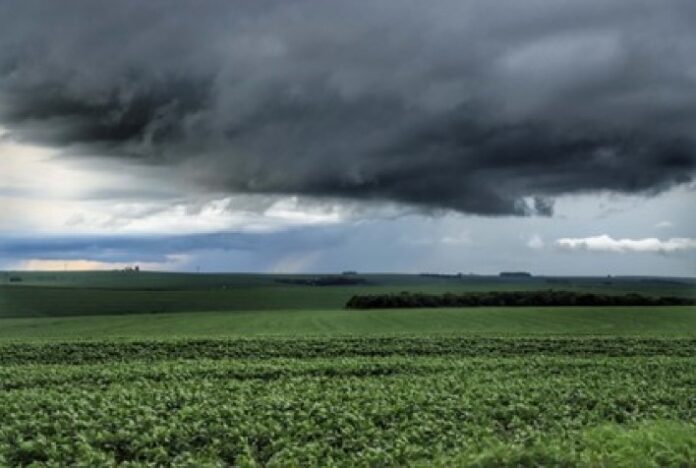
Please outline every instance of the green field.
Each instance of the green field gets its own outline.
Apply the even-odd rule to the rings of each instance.
[[[177,275],[108,273],[25,273],[21,284],[0,285],[0,354],[0,466],[111,466],[116,465],[235,466],[693,466],[696,454],[696,307],[501,307],[389,310],[343,310],[346,298],[361,291],[426,292],[555,289],[695,297],[693,280],[636,278],[502,279],[491,277],[436,278],[404,275],[366,275],[367,285],[317,287],[276,283],[278,277],[259,275]]]
[[[560,307],[556,308],[487,308],[378,310],[283,310],[228,312],[208,312],[41,318],[11,318],[0,320],[0,341],[5,340],[134,338],[163,339],[174,337],[312,336],[381,335],[405,334],[430,335],[530,335],[681,336],[696,336],[696,307],[609,307],[603,308],[581,307]]]
[[[606,277],[558,278],[537,277],[527,278],[504,278],[489,276],[470,276],[437,278],[417,275],[373,274],[357,276],[367,282],[363,285],[319,287],[282,284],[277,280],[309,278],[311,275],[194,274],[107,272],[75,273],[7,273],[0,274],[0,317],[109,315],[118,314],[208,311],[307,310],[342,309],[351,296],[358,294],[398,293],[404,291],[434,293],[515,290],[565,290],[613,294],[636,293],[659,296],[675,296],[696,298],[696,283],[695,279],[677,278]],[[17,284],[8,282],[13,277],[21,279]]]
[[[696,403],[692,389],[696,380],[696,339],[616,338],[364,338],[269,338],[226,340],[0,344],[0,417],[5,422],[0,430],[0,463],[10,465],[49,462],[56,465],[174,464],[180,466],[401,466],[405,465],[486,466],[690,466],[696,454]]]

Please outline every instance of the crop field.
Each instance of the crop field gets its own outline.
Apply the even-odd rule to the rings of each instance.
[[[696,395],[696,339],[477,339],[397,338],[267,339],[204,341],[3,345],[0,378],[0,463],[11,465],[48,462],[61,465],[164,464],[203,466],[371,465],[376,466],[419,464],[509,466],[522,464],[563,465],[688,465],[696,458]]]
[[[145,314],[93,316],[10,318],[0,319],[0,341],[12,341],[108,339],[168,339],[174,337],[213,338],[263,336],[337,336],[414,335],[518,336],[696,336],[696,307],[678,306],[674,307],[599,307],[503,308],[499,307],[481,308],[361,310],[282,310]]]
[[[375,274],[358,275],[355,279],[364,280],[359,284],[322,287],[283,283],[278,281],[305,279],[324,275],[186,274],[138,272],[112,272],[0,273],[0,317],[111,315],[119,314],[216,311],[301,310],[342,309],[353,295],[400,293],[406,291],[436,294],[487,291],[560,290],[606,294],[640,293],[645,295],[682,297],[696,299],[696,280],[687,278],[596,277],[562,278],[535,277],[527,278],[504,278],[489,276],[452,276],[436,277],[419,275]],[[21,282],[9,282],[18,278]]]
[[[360,289],[444,292],[456,286],[461,290],[531,290],[548,282],[469,281],[412,277],[371,279],[371,285],[316,287],[269,283],[269,278],[235,277],[238,285],[168,283],[167,277],[158,275],[159,287],[138,288],[124,282],[108,284],[99,274],[72,285],[58,274],[50,287],[38,281],[0,288],[0,339],[0,466],[569,466],[694,466],[696,447],[696,307],[503,307],[361,310],[345,310],[339,301]],[[565,288],[694,297],[690,284],[625,280],[613,289],[601,279],[564,283]],[[126,298],[136,304],[140,294],[195,294],[206,307],[149,313],[147,307],[128,310]],[[235,301],[235,290],[257,308],[224,307]],[[99,312],[96,305],[117,301],[118,313]],[[273,302],[291,294],[295,299],[281,309]],[[77,307],[66,311],[55,305],[71,303]],[[228,298],[215,308],[218,293]],[[269,307],[262,296],[272,290]],[[92,296],[93,302],[80,303],[78,299]],[[50,294],[66,302],[49,302]]]

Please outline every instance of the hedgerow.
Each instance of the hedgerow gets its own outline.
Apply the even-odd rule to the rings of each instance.
[[[690,298],[678,297],[654,297],[633,293],[620,295],[616,294],[602,294],[557,290],[548,290],[544,291],[503,291],[433,294],[404,292],[397,294],[381,294],[353,295],[344,306],[349,309],[408,308],[464,307],[496,306],[501,307],[522,307],[597,306],[674,306],[695,305],[696,301]]]

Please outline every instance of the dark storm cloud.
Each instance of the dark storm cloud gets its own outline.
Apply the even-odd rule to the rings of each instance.
[[[19,139],[66,148],[75,153],[133,159],[178,168],[208,190],[241,193],[286,194],[402,202],[428,209],[449,209],[484,215],[551,215],[554,196],[595,191],[650,193],[692,180],[695,171],[696,71],[691,55],[696,48],[696,4],[689,0],[476,1],[382,1],[317,2],[297,1],[179,2],[31,2],[4,2],[0,8],[0,119]]]
[[[205,251],[239,251],[250,252],[260,256],[279,256],[289,250],[308,250],[334,247],[343,240],[344,235],[333,229],[326,228],[321,230],[303,229],[288,230],[272,233],[216,233],[181,235],[99,236],[38,236],[26,237],[0,236],[0,258],[6,261],[35,259],[44,260],[90,260],[106,262],[164,262],[172,255],[199,253]]]

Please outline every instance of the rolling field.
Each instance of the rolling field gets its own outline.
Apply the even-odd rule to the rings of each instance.
[[[303,336],[446,335],[528,336],[532,335],[577,336],[597,335],[612,336],[696,336],[696,307],[610,307],[490,308],[375,310],[282,310],[121,315],[102,316],[0,319],[0,342],[9,340],[114,339],[162,339],[188,337]]]
[[[341,309],[353,295],[397,293],[406,291],[436,294],[486,291],[547,290],[552,289],[607,294],[639,293],[648,295],[696,298],[696,280],[681,278],[666,279],[633,277],[602,278],[549,278],[543,277],[521,278],[504,278],[489,276],[436,277],[416,275],[376,274],[358,275],[366,284],[332,286],[326,287],[283,284],[279,280],[312,278],[320,275],[184,274],[139,272],[17,273],[0,273],[0,317],[71,316],[209,311],[308,310]],[[9,282],[12,277],[23,280],[16,283]]]
[[[671,281],[584,279],[551,284],[544,280],[448,279],[385,275],[371,277],[368,285],[317,287],[281,284],[261,275],[201,275],[187,288],[182,278],[156,274],[150,283],[114,275],[36,276],[31,282],[0,287],[0,332],[0,466],[118,466],[408,466],[693,466],[696,453],[696,307],[493,307],[440,309],[344,310],[341,301],[358,291],[514,290],[556,287],[587,291],[695,296],[689,281]],[[168,306],[151,314],[152,301],[166,297]]]
[[[336,287],[318,287],[286,286],[238,288],[233,290],[164,290],[160,291],[93,289],[89,288],[17,287],[0,287],[0,317],[16,318],[37,317],[67,317],[71,316],[153,314],[184,312],[204,312],[219,311],[223,312],[309,310],[332,310],[343,309],[349,298],[355,294],[373,294],[398,293],[404,290],[404,286]],[[417,290],[435,294],[451,292],[466,292],[468,288],[455,285],[416,285]],[[502,286],[494,284],[490,286],[469,287],[470,291],[494,290]],[[696,298],[690,290],[679,291],[679,296]],[[513,285],[507,287],[512,290],[520,289]],[[581,291],[594,291],[591,289],[581,289]],[[618,294],[624,291],[611,291]]]

